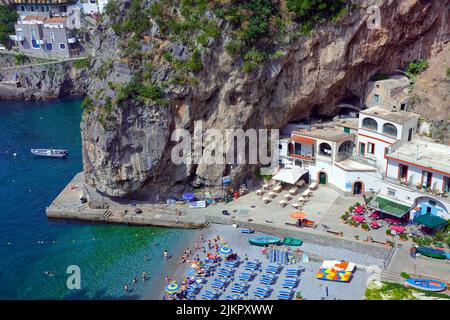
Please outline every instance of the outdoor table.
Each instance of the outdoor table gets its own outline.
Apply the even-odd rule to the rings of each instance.
[[[308,190],[305,190],[302,194],[303,197],[307,197],[311,194],[311,190],[307,189]]]
[[[378,212],[374,211],[374,212],[370,214],[370,218],[373,219],[377,219],[381,216],[380,215]]]
[[[271,201],[271,199],[267,197],[264,197],[263,200],[266,204],[267,203]]]
[[[257,195],[262,195],[264,192],[260,189],[259,188],[256,192]]]
[[[269,184],[263,184],[262,188],[263,186],[263,189],[268,189],[269,188]]]
[[[314,182],[314,183],[311,184],[309,188],[313,190],[317,189],[318,185],[318,184]]]
[[[284,200],[280,200],[279,203],[281,206],[284,206],[288,203]]]
[[[297,189],[295,188],[293,188],[289,190],[289,193],[293,195],[295,195],[297,193]]]
[[[285,196],[284,194],[284,198],[288,200],[292,199],[292,196],[290,194],[286,194]]]
[[[295,203],[291,205],[296,209],[297,209],[301,206],[299,205],[301,204]]]
[[[279,185],[273,188],[275,189],[272,189],[276,192],[278,192],[282,190],[282,186]]]
[[[275,193],[271,191],[271,192],[268,193],[269,196],[273,198],[274,197],[277,195]]]
[[[374,228],[378,228],[382,226],[376,221],[372,221],[370,224],[371,227]]]

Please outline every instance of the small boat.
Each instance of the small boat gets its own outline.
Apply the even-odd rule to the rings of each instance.
[[[248,239],[250,244],[257,246],[266,246],[270,245],[279,244],[281,243],[281,239],[277,237],[267,236],[263,236],[259,237],[253,237]]]
[[[443,251],[435,249],[428,247],[417,247],[416,252],[421,254],[421,255],[433,258],[440,259],[446,259],[447,257],[445,253]]]
[[[405,286],[413,287],[417,289],[428,291],[432,291],[437,292],[446,290],[447,287],[445,283],[440,281],[428,279],[418,278],[410,278],[405,281]]]
[[[254,230],[249,228],[241,228],[240,231],[242,233],[249,234],[254,233]]]
[[[38,156],[49,157],[62,158],[67,156],[68,155],[68,151],[65,149],[31,149],[31,153]]]
[[[292,246],[300,246],[303,242],[302,240],[297,238],[285,237],[283,241],[284,246],[285,245]]]

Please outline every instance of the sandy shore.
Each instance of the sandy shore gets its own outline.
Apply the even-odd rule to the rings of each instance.
[[[299,286],[294,291],[301,291],[304,298],[313,300],[326,299],[358,300],[364,298],[364,294],[370,273],[364,270],[364,266],[382,266],[383,260],[365,255],[356,253],[346,250],[309,244],[305,243],[299,248],[311,256],[310,261],[303,264],[306,270],[301,274]],[[177,264],[178,259],[187,247],[193,252],[193,257],[199,254],[202,259],[205,257],[202,250],[194,251],[194,241],[200,242],[200,235],[203,234],[205,240],[211,239],[220,235],[237,254],[243,259],[244,255],[247,254],[249,260],[259,259],[262,263],[262,270],[265,270],[265,266],[269,263],[262,253],[260,247],[251,246],[248,242],[249,236],[258,236],[264,234],[258,233],[251,235],[240,234],[239,230],[229,225],[225,225],[211,224],[208,228],[197,232],[189,244],[174,255],[167,263],[167,267],[164,271],[170,278],[180,282],[185,278],[185,274],[190,269],[190,264]],[[350,283],[342,283],[316,280],[315,275],[321,264],[321,259],[339,259],[353,262],[363,267],[358,269],[355,273]],[[144,297],[148,299],[162,299],[166,283],[164,279],[165,275],[161,275],[161,279],[155,282],[153,288],[154,294]],[[273,286],[274,290],[269,299],[276,299],[277,292],[282,290],[282,282],[283,274],[280,274],[280,278]],[[253,296],[254,289],[259,283],[259,277],[257,277],[250,288],[248,297],[250,300]],[[218,299],[223,299],[227,294],[231,294],[230,285]],[[204,290],[210,289],[210,280],[204,286]],[[197,299],[201,299],[201,293],[197,295]],[[237,273],[243,270],[240,267]],[[207,247],[206,241],[204,244]]]

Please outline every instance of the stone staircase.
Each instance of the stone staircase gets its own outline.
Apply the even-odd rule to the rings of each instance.
[[[108,208],[102,215],[102,220],[107,221],[113,214]]]
[[[392,282],[396,283],[403,284],[405,279],[401,277],[399,273],[388,270],[384,270],[381,275],[381,281],[386,282]]]

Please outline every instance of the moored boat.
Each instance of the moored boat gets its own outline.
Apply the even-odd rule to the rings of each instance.
[[[439,250],[428,247],[417,247],[416,250],[416,252],[421,254],[421,255],[433,258],[440,259],[446,259],[447,257],[444,251]]]
[[[68,151],[65,149],[31,149],[31,153],[38,156],[49,157],[62,158],[67,156],[68,155]]]
[[[250,244],[257,246],[266,246],[270,245],[279,244],[281,243],[281,239],[277,237],[269,236],[263,236],[259,237],[253,237],[248,239]]]
[[[413,287],[417,289],[428,291],[432,291],[437,292],[446,290],[447,287],[445,283],[440,281],[428,279],[418,278],[410,278],[405,281],[405,285],[408,286]]]
[[[284,246],[285,245],[292,246],[300,246],[303,242],[302,240],[297,238],[285,237],[283,241]]]

